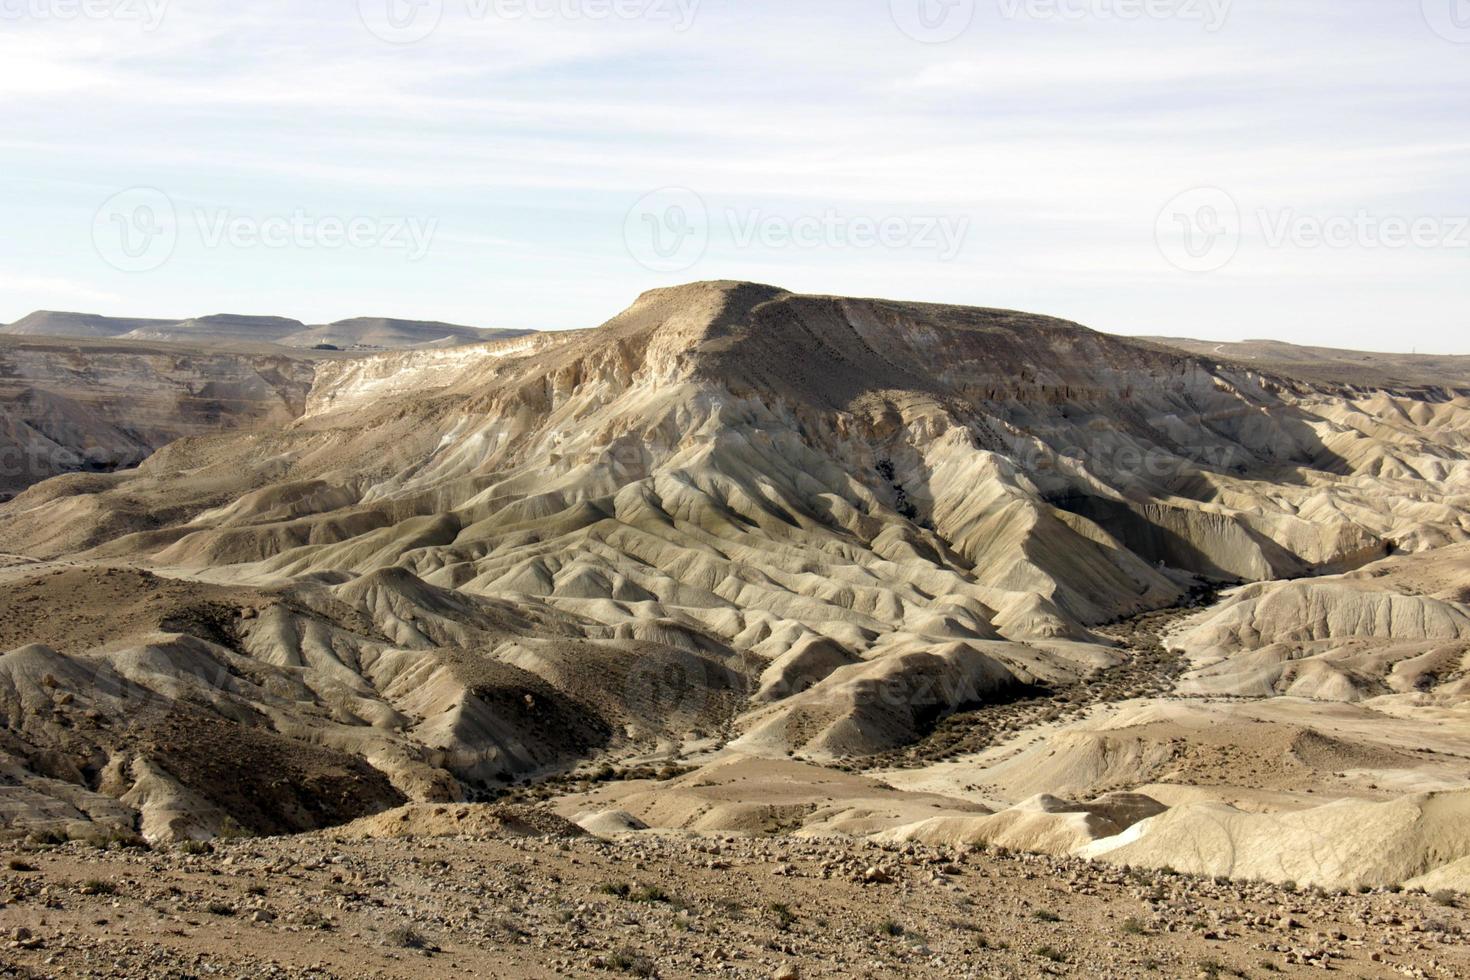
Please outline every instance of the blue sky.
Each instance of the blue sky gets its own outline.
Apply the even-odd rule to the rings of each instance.
[[[354,315],[391,315],[506,327],[567,328],[601,323],[647,288],[697,279],[750,278],[800,290],[1012,307],[1064,316],[1110,332],[1283,340],[1359,348],[1470,353],[1470,126],[1470,0],[313,0],[0,0],[0,322],[43,308],[168,317],[220,312],[284,314],[317,323]]]

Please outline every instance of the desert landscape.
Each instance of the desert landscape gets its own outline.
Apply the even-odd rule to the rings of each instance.
[[[0,507],[0,876],[8,974],[100,976],[1196,977],[1470,976],[1470,359],[1107,335],[1061,319],[996,309],[812,295],[749,282],[710,281],[653,290],[597,328],[542,333],[370,319],[319,327],[225,316],[166,322],[40,313],[0,331],[0,432],[6,460]]]

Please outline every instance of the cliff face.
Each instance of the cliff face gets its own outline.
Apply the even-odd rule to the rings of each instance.
[[[0,343],[0,494],[11,495],[38,481],[67,472],[107,471],[134,466],[163,446],[183,437],[264,425],[283,426],[303,412],[315,369],[311,361],[280,354],[254,354],[101,342],[6,340]]]

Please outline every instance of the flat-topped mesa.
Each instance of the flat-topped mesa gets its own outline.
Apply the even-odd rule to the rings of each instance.
[[[107,317],[94,314],[58,311],[36,311],[7,326],[0,326],[0,334],[16,336],[37,337],[52,336],[94,338],[117,337],[137,329],[148,329],[174,324],[176,320]]]
[[[1174,381],[1208,385],[1202,360],[1182,352],[1102,334],[1068,321],[1007,310],[798,294],[771,285],[714,280],[645,292],[630,308],[584,336],[570,354],[598,359],[597,349],[610,342],[630,353],[638,369],[658,378],[701,379],[736,391],[824,409],[849,409],[882,392],[908,392],[938,398],[1056,400],[1073,396],[1125,394],[1134,386]]]

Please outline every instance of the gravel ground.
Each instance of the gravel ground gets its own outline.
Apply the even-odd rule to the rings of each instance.
[[[1325,970],[1355,977],[1470,977],[1469,916],[1457,896],[1386,893],[1329,895],[1115,868],[1036,856],[825,840],[636,836],[609,843],[586,837],[350,839],[320,835],[218,842],[205,852],[11,844],[0,855],[0,975],[90,977],[360,977],[483,976],[812,978],[819,977],[1217,977],[1320,976]]]

